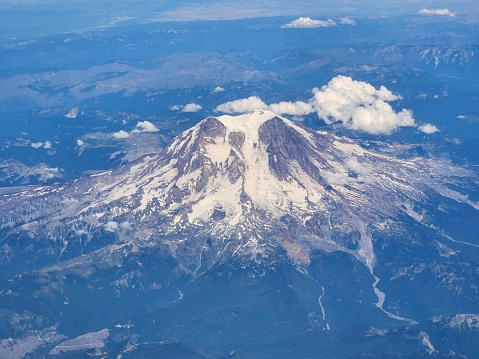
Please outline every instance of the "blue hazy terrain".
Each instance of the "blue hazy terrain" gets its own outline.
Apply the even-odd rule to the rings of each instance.
[[[254,101],[265,109],[290,107],[279,114],[317,132],[323,131],[358,142],[365,148],[397,157],[399,161],[417,157],[441,161],[474,174],[460,183],[447,183],[447,188],[460,194],[461,203],[437,201],[438,195],[419,207],[406,208],[400,221],[411,231],[373,236],[379,264],[374,275],[381,277],[380,289],[388,295],[384,308],[409,322],[383,314],[375,304],[377,293],[371,289],[372,271],[345,252],[316,250],[312,255],[306,272],[289,260],[245,264],[237,258],[216,265],[197,278],[184,273],[165,247],[146,246],[119,256],[101,257],[102,249],[119,243],[114,230],[88,235],[88,241],[63,254],[62,244],[48,237],[44,248],[36,231],[26,235],[11,231],[6,209],[0,208],[0,333],[0,358],[13,358],[358,358],[364,355],[377,358],[479,357],[479,258],[478,253],[479,147],[479,7],[475,1],[386,1],[381,4],[358,1],[321,2],[317,1],[237,2],[205,1],[79,1],[72,3],[33,1],[3,1],[0,5],[0,197],[31,186],[46,185],[53,189],[91,175],[130,168],[149,155],[159,154],[176,136],[210,116],[248,112]],[[374,131],[361,122],[356,125],[333,115],[323,116],[316,106],[316,93],[333,88],[334,79],[353,80],[359,86],[385,87],[389,115],[408,109],[408,123]],[[358,102],[348,106],[371,110],[375,105]],[[69,267],[68,261],[80,258],[81,268]],[[430,255],[428,242],[439,254]],[[298,107],[312,105],[308,112]],[[447,238],[448,247],[438,240]]]

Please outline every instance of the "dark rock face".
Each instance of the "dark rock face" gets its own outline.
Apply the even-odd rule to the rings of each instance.
[[[205,144],[212,143],[213,139],[220,137],[225,137],[226,132],[226,128],[223,124],[213,117],[209,117],[200,124],[199,124],[197,129],[186,131],[177,138],[176,146],[172,151],[164,150],[162,162],[165,164],[173,161],[177,162],[176,168],[178,168],[180,176],[185,173],[191,172],[202,169],[206,166],[210,166],[209,171],[213,171],[209,163],[210,160],[201,155],[201,147]]]
[[[283,181],[287,180],[287,171],[290,166],[290,161],[296,161],[300,166],[303,171],[313,178],[319,179],[322,177],[317,166],[312,163],[311,159],[319,160],[321,163],[325,163],[324,159],[318,157],[312,150],[311,145],[302,135],[292,128],[284,125],[283,121],[278,118],[273,118],[272,120],[265,123],[259,128],[259,138],[262,144],[266,146],[269,157],[269,163],[270,167],[277,177],[279,179]]]
[[[209,117],[199,125],[199,129],[198,134],[199,134],[198,139],[200,142],[207,138],[225,137],[226,131],[226,127],[219,121],[213,117]]]
[[[178,186],[174,185],[169,192],[169,195],[167,201],[167,205],[171,204],[172,203],[181,203],[183,196],[181,191]]]
[[[228,136],[228,142],[234,147],[239,150],[241,150],[241,148],[245,140],[245,134],[242,132],[230,132]]]
[[[211,218],[212,219],[216,221],[220,221],[224,219],[226,215],[226,213],[221,209],[223,208],[215,208],[212,213]]]
[[[240,180],[243,175],[245,170],[245,166],[244,162],[240,159],[236,152],[232,149],[225,164],[225,166],[228,172],[228,177],[231,184],[233,184]]]

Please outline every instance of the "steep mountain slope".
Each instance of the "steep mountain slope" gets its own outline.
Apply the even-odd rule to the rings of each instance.
[[[478,306],[477,240],[457,230],[457,225],[477,229],[479,205],[466,195],[478,185],[473,173],[445,162],[412,155],[408,146],[356,142],[327,132],[315,132],[267,111],[255,111],[241,116],[209,117],[179,136],[160,154],[143,158],[121,169],[51,186],[4,189],[0,192],[0,259],[4,289],[0,307],[30,318],[23,327],[20,320],[2,323],[4,333],[39,333],[49,328],[59,328],[56,336],[66,335],[71,338],[84,332],[111,328],[120,320],[138,320],[140,331],[136,334],[152,340],[185,341],[196,348],[212,351],[227,351],[250,337],[235,334],[220,346],[214,336],[208,343],[192,338],[184,328],[193,323],[200,329],[216,315],[213,307],[235,312],[232,308],[242,308],[243,326],[264,311],[264,328],[257,334],[260,342],[269,326],[276,327],[276,338],[310,329],[332,329],[352,325],[410,325],[436,315],[467,312]],[[29,299],[19,306],[14,297],[32,298],[41,303],[40,310],[33,310]],[[152,329],[143,315],[156,318]],[[52,348],[57,340],[34,348]],[[197,314],[181,319],[184,311],[194,313],[196,307]],[[283,304],[297,314],[281,310]],[[68,321],[74,318],[80,323],[76,327]],[[258,295],[265,300],[253,305]],[[108,308],[112,300],[118,308]],[[177,320],[186,323],[178,328]]]

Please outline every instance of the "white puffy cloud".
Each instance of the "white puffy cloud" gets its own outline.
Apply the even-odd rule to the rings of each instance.
[[[341,18],[340,20],[340,24],[347,25],[356,25],[355,21],[351,19],[347,18]]]
[[[202,108],[202,106],[198,104],[192,103],[185,105],[182,110],[182,112],[188,113],[192,113],[200,111]]]
[[[228,113],[244,113],[252,111],[258,109],[267,109],[268,105],[262,101],[259,97],[255,96],[250,96],[249,98],[243,99],[227,102],[217,106],[215,110],[219,112]]]
[[[373,134],[389,134],[400,127],[414,126],[415,122],[412,112],[406,109],[396,112],[388,102],[401,99],[401,97],[394,94],[383,85],[378,89],[365,82],[357,81],[345,76],[337,76],[320,89],[313,89],[314,96],[307,102],[300,101],[294,102],[284,102],[274,103],[269,105],[256,96],[224,103],[216,107],[216,111],[226,113],[244,113],[259,109],[270,110],[280,115],[303,116],[316,112],[318,116],[328,124],[342,122],[345,127],[354,130],[359,130]]]
[[[213,91],[215,93],[217,93],[225,91],[226,90],[222,87],[218,87],[220,86],[216,87]]]
[[[386,88],[382,85],[378,91],[371,85],[365,82],[357,81],[345,76],[337,76],[320,89],[313,89],[314,97],[311,102],[319,117],[329,124],[337,122],[341,122],[348,128],[355,130],[359,130],[373,134],[389,134],[399,127],[408,126],[414,126],[415,122],[411,111],[404,109],[397,114],[387,102],[397,100],[401,98],[393,94]]]
[[[36,149],[41,148],[47,149],[51,149],[52,147],[52,145],[50,141],[45,141],[47,142],[32,142],[30,146]]]
[[[313,106],[309,103],[299,101],[295,102],[284,102],[274,103],[268,106],[268,109],[280,115],[303,116],[314,112]]]
[[[227,102],[216,107],[215,111],[226,113],[244,113],[259,109],[268,110],[280,115],[303,116],[314,112],[312,104],[300,101],[294,102],[281,102],[268,105],[262,101],[258,96],[251,96],[248,98]]]
[[[419,11],[418,10],[418,14],[425,15],[435,15],[444,16],[455,17],[456,15],[448,9],[444,8],[446,9],[423,9]]]
[[[152,133],[159,132],[159,130],[155,125],[150,122],[145,120],[146,121],[139,121],[131,132],[129,132],[122,130],[112,133],[112,136],[116,139],[124,139],[129,138],[132,134],[147,133]],[[78,140],[77,143],[78,145]]]
[[[117,139],[124,139],[130,137],[130,134],[127,132],[123,130],[120,130],[120,131],[113,133],[113,136]]]
[[[355,112],[351,116],[350,120],[342,123],[347,127],[354,130],[359,130],[373,134],[389,134],[399,127],[414,126],[414,119],[413,119],[411,110],[403,110],[399,113],[395,113],[391,106],[382,100],[378,100],[372,104],[357,108]]]
[[[170,110],[175,111],[180,111],[186,113],[192,113],[200,111],[203,107],[201,105],[193,103],[191,103],[184,106],[176,105],[170,107]],[[220,92],[217,87],[213,92]]]
[[[77,139],[76,142],[78,146],[80,146],[84,145],[84,141],[80,140],[82,139]]]
[[[115,233],[118,229],[119,227],[117,222],[111,221],[107,223],[103,226],[103,227],[106,232],[110,232]]]
[[[327,21],[318,20],[314,20],[309,17],[301,17],[297,19],[282,26],[280,27],[283,28],[312,28],[327,27],[331,27],[337,25],[335,21],[331,19],[325,20]]]
[[[151,133],[158,132],[159,130],[155,125],[148,121],[141,121],[137,123],[134,130],[131,131],[134,133],[142,133],[147,132]]]
[[[422,132],[428,134],[433,134],[431,133],[439,132],[439,129],[434,125],[426,123],[426,124],[421,125],[417,128]]]

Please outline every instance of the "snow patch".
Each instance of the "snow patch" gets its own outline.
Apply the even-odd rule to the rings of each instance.
[[[79,110],[79,109],[77,106],[76,108],[72,108],[65,116],[66,118],[75,119],[77,117]]]
[[[74,339],[69,340],[65,341],[58,345],[50,351],[49,355],[59,355],[63,353],[68,352],[88,349],[103,348],[105,345],[105,341],[110,335],[110,329],[103,329],[103,330],[96,332],[85,334]]]
[[[326,330],[330,330],[330,326],[326,319],[326,315],[324,307],[322,303],[322,298],[323,298],[325,294],[325,290],[323,286],[321,286],[322,292],[321,296],[318,298],[318,302],[320,306],[321,310],[322,316],[323,321],[326,323]]]
[[[447,316],[439,315],[441,316],[436,316],[431,319],[433,323],[443,323],[448,327],[454,329],[459,329],[465,325],[468,329],[475,330],[479,329],[479,314],[457,314],[452,316]]]
[[[47,142],[32,142],[30,146],[36,149],[41,148],[48,149],[52,149],[52,145],[50,141],[45,141]]]
[[[421,341],[422,345],[426,347],[427,348],[426,350],[430,356],[437,353],[437,351],[432,344],[430,340],[429,335],[425,332],[421,331],[420,334]]]

